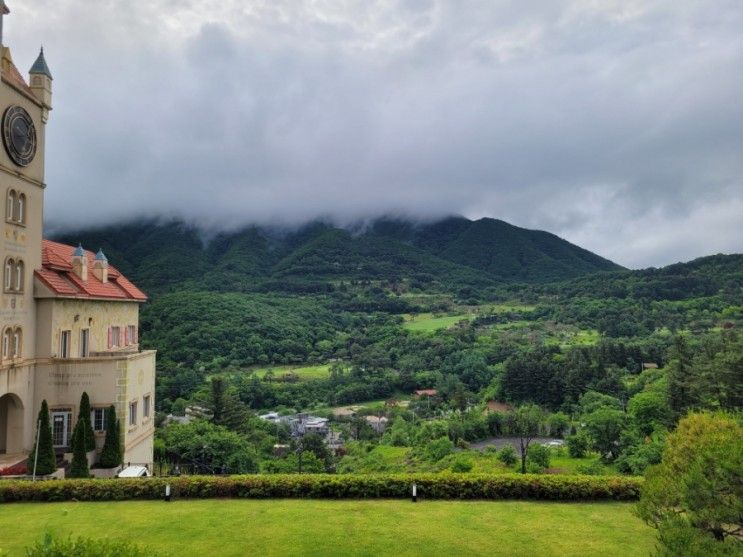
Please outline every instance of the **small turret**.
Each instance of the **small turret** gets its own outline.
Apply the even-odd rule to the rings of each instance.
[[[52,76],[44,56],[43,46],[37,58],[29,72],[30,78],[30,87],[33,93],[42,104],[46,110],[52,110]]]
[[[88,262],[86,253],[80,243],[73,253],[72,261],[73,271],[82,281],[86,282],[88,279]]]
[[[93,266],[93,274],[103,283],[108,283],[108,262],[106,257],[101,248],[95,255]]]

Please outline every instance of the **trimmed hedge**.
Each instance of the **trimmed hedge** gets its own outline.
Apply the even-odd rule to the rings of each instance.
[[[567,501],[604,500],[637,500],[643,480],[638,477],[511,474],[498,475],[460,474],[409,474],[353,475],[308,474],[292,475],[191,476],[160,478],[97,480],[56,480],[33,482],[16,480],[0,481],[0,502],[39,501],[107,501],[163,498],[166,484],[171,484],[173,497],[181,498],[410,498],[412,483],[417,483],[419,497],[435,499],[525,499]]]

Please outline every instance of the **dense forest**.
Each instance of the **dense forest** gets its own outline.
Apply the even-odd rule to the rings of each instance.
[[[167,414],[181,416],[190,408],[201,409],[203,419],[160,429],[159,458],[201,470],[282,471],[508,470],[514,467],[587,473],[640,473],[659,460],[665,437],[689,409],[738,410],[743,404],[743,255],[717,255],[659,269],[629,271],[548,233],[521,229],[496,220],[451,218],[428,225],[387,218],[348,230],[317,222],[293,231],[252,228],[210,236],[181,223],[140,223],[59,236],[61,241],[105,250],[111,262],[144,288],[151,298],[141,312],[142,345],[158,349],[157,404],[161,421]],[[300,444],[285,427],[256,418],[269,410],[284,415],[305,411],[330,418],[331,427],[344,441],[344,451],[331,452],[323,442],[307,435]],[[565,441],[552,455],[539,444],[515,453],[510,446],[474,451],[477,442],[523,435],[526,423],[531,433]],[[368,416],[387,419],[385,430],[371,428]],[[414,390],[436,390],[433,396],[415,397]],[[275,445],[290,446],[289,453],[275,453]],[[221,447],[205,454],[201,447]],[[501,405],[489,413],[487,403]]]

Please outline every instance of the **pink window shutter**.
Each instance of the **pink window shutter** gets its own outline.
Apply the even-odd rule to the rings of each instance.
[[[123,343],[125,346],[129,344],[128,331],[128,327],[124,327],[124,343]]]
[[[112,329],[110,326],[108,329],[108,348],[111,349],[112,347]]]

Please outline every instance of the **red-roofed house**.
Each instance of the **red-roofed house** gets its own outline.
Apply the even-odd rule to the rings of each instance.
[[[151,465],[153,458],[155,371],[155,352],[139,350],[139,307],[148,297],[110,264],[101,249],[97,253],[43,239],[44,160],[45,128],[51,108],[51,75],[42,50],[29,73],[28,83],[17,69],[6,46],[0,46],[0,102],[2,146],[0,150],[0,188],[6,200],[2,235],[3,287],[0,296],[0,467],[26,458],[34,444],[37,415],[44,399],[50,409],[53,443],[60,455],[69,453],[73,428],[78,418],[81,395],[86,391],[91,401],[91,419],[99,449],[105,437],[104,409],[114,405],[121,425],[124,462]],[[4,2],[0,0],[0,19],[7,13]]]

